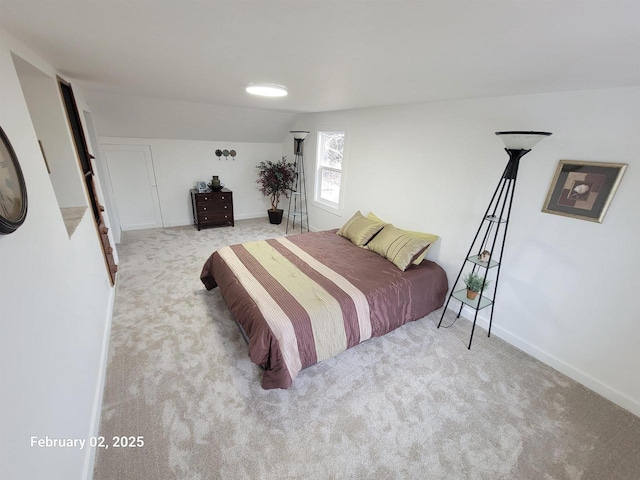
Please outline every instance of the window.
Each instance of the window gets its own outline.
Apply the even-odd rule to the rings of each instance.
[[[344,147],[345,133],[336,131],[328,132],[320,131],[318,135],[317,157],[316,170],[315,201],[336,210],[340,209],[341,192],[344,164]]]

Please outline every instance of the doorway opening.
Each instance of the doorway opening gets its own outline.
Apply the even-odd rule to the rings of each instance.
[[[12,53],[13,60],[21,87],[41,150],[43,158],[69,238],[71,237],[82,219],[88,207],[87,200],[74,156],[73,147],[70,142],[66,119],[55,80],[20,57]]]
[[[79,113],[71,84],[58,77],[58,84],[67,115],[68,123],[73,139],[91,209],[99,238],[111,284],[115,285],[115,275],[117,271],[117,266],[108,234],[109,230],[103,217],[104,207],[99,203],[92,162],[93,156],[89,151]]]

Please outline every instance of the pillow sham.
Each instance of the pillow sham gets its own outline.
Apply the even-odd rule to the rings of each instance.
[[[431,240],[423,237],[416,237],[407,232],[397,228],[391,224],[387,224],[367,245],[368,249],[382,256],[393,263],[397,267],[403,271],[422,254],[426,251],[427,247],[431,244]]]
[[[417,256],[412,263],[418,265],[423,261],[426,256],[428,250],[439,237],[436,235],[418,232],[408,231],[403,231],[408,235],[414,238],[418,239],[422,239],[428,242],[428,244],[421,254]]]
[[[376,221],[386,224],[388,223],[381,219],[372,212],[369,212],[366,217],[372,220]]]
[[[384,227],[384,223],[367,218],[362,215],[360,211],[357,211],[350,220],[345,223],[337,232],[337,234],[348,239],[357,246],[362,247]]]
[[[432,234],[411,231],[401,230],[406,234],[415,238],[423,238],[430,242],[424,250],[412,263],[418,265],[423,261],[426,256],[427,252],[430,247],[435,241],[439,239],[439,236]],[[368,212],[367,218],[387,224],[383,220],[376,216],[373,212]]]

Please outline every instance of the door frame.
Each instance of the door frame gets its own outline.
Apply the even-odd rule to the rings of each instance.
[[[98,199],[92,162],[93,156],[89,151],[81,119],[71,84],[57,75],[57,81],[61,97],[76,153],[79,166],[82,174],[85,193],[88,199],[102,252],[111,286],[115,286],[115,278],[117,270],[117,265],[113,253],[113,249],[108,234],[109,230],[105,223],[102,213],[104,209]]]
[[[151,145],[142,143],[101,143],[101,147],[103,154],[106,168],[109,174],[109,181],[113,197],[114,204],[120,223],[120,227],[121,231],[130,231],[139,229],[154,228],[160,228],[164,227],[164,220],[158,187],[155,164]],[[148,162],[145,166],[147,171],[147,176],[153,184],[150,185],[154,192],[152,200],[155,214],[156,221],[154,225],[147,225],[131,227],[123,224],[121,211],[122,205],[118,206],[117,190],[114,186],[112,167],[109,161],[109,157],[108,153],[111,151],[128,151],[144,151],[145,157],[148,155]]]

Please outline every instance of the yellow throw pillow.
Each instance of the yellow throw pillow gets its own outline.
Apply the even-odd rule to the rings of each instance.
[[[431,243],[429,239],[422,237],[417,237],[409,232],[404,231],[395,227],[388,223],[367,245],[368,249],[386,258],[403,271],[424,252]]]
[[[366,218],[362,215],[360,211],[357,211],[350,220],[346,223],[338,230],[337,234],[342,236],[348,239],[357,246],[362,247],[375,235],[384,227],[384,223]]]
[[[402,230],[407,234],[413,237],[418,238],[424,238],[430,242],[428,246],[424,250],[412,263],[418,265],[423,261],[426,256],[427,252],[430,247],[435,241],[439,239],[439,236],[431,234]],[[367,216],[369,219],[385,223],[386,224],[383,220],[376,216],[373,212],[369,212]]]
[[[376,221],[386,224],[388,223],[378,217],[372,212],[369,212],[366,217],[372,220]]]
[[[406,234],[415,238],[422,239],[428,241],[428,245],[424,250],[413,262],[413,264],[418,265],[423,261],[426,255],[429,248],[435,241],[439,239],[439,236],[425,233],[409,231],[404,231]]]

